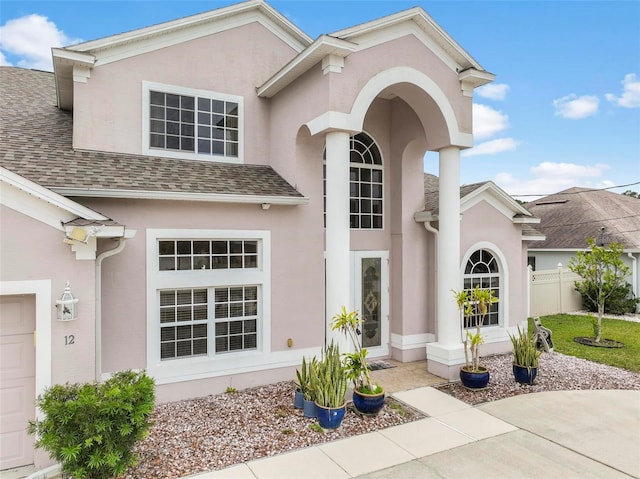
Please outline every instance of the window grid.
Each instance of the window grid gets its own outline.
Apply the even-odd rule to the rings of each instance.
[[[149,92],[150,98],[150,144],[150,148],[184,151],[213,156],[238,157],[239,145],[239,107],[237,102],[194,96],[173,94],[153,90]]]
[[[480,249],[474,252],[470,257],[465,267],[464,282],[464,290],[470,290],[478,286],[483,289],[491,289],[496,298],[500,298],[500,274],[497,261],[493,255],[487,250]],[[487,314],[484,319],[483,326],[495,326],[499,325],[499,303],[495,303],[490,306]],[[466,319],[464,324],[467,326]]]
[[[160,291],[160,351],[162,360],[175,358],[207,355],[208,349],[207,344],[208,330],[208,294],[207,289],[185,289],[181,290],[168,290]]]
[[[246,269],[258,267],[258,252],[257,241],[253,240],[158,240],[159,271],[225,269]]]
[[[216,287],[214,294],[215,326],[215,347],[216,353],[220,353],[241,350],[252,350],[257,348],[258,286],[241,286],[239,287]]]
[[[382,159],[378,148],[374,140],[365,133],[362,132],[350,138],[350,229],[383,229],[383,172]],[[326,165],[323,165],[323,195],[326,227]]]

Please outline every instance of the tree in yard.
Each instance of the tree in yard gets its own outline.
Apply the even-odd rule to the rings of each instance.
[[[590,288],[577,283],[576,287],[581,294],[586,294],[593,303],[597,305],[598,313],[595,342],[600,342],[602,337],[602,318],[607,300],[618,288],[626,283],[626,278],[630,273],[630,269],[621,259],[624,248],[622,244],[612,242],[608,248],[597,245],[594,238],[588,238],[587,242],[590,249],[586,251],[578,251],[575,257],[570,259],[568,266],[571,271],[579,275],[584,279],[584,283],[591,284]]]
[[[638,192],[630,190],[627,190],[621,194],[632,197],[640,199],[640,195]]]

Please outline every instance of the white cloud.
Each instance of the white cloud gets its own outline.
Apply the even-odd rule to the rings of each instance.
[[[514,151],[520,143],[512,138],[501,138],[480,143],[473,147],[473,148],[462,151],[461,156],[466,157],[481,155],[488,155],[495,154],[507,151]]]
[[[0,52],[0,66],[11,66],[10,62],[9,62],[1,51]]]
[[[71,39],[52,22],[47,17],[35,14],[25,16],[10,20],[0,27],[0,53],[6,60],[7,54],[20,57],[16,64],[21,67],[52,71],[51,48],[64,46],[82,41],[78,39]]]
[[[553,104],[556,110],[555,115],[568,119],[582,119],[593,115],[597,113],[599,105],[599,100],[597,96],[592,96],[586,95],[579,97],[573,93],[564,97],[554,100]]]
[[[478,88],[474,91],[478,96],[489,99],[496,100],[504,100],[509,89],[510,89],[509,85],[505,84],[488,84]]]
[[[610,101],[619,106],[629,108],[636,108],[640,107],[640,81],[634,73],[626,74],[622,83],[623,85],[623,94],[619,97],[610,93],[605,94],[605,98]]]
[[[494,178],[495,183],[511,195],[520,196],[522,200],[529,201],[533,199],[562,191],[572,187],[605,188],[614,186],[614,182],[602,178],[606,171],[610,169],[609,165],[604,164],[588,165],[581,165],[572,163],[554,162],[543,162],[530,168],[532,178],[522,179],[516,177],[510,173],[499,173]]]
[[[474,103],[472,112],[473,118],[473,130],[475,139],[484,139],[489,138],[502,131],[506,130],[509,126],[509,120],[507,115],[486,105]]]

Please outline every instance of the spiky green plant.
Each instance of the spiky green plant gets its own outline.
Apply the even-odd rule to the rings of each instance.
[[[332,342],[330,345],[326,346],[323,352],[321,360],[317,361],[315,365],[311,367],[309,372],[311,387],[315,395],[315,402],[319,405],[324,407],[335,408],[342,406],[345,402],[345,397],[347,386],[347,377],[340,356],[339,347]]]
[[[514,364],[522,367],[533,368],[538,368],[538,359],[541,353],[536,346],[536,338],[532,335],[520,330],[518,325],[518,336],[509,335],[513,346],[514,360]]]

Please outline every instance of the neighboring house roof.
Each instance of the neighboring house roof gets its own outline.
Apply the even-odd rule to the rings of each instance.
[[[514,222],[522,225],[523,239],[537,241],[544,239],[544,235],[531,224],[538,224],[540,220],[491,181],[485,181],[472,184],[460,186],[461,213],[470,208],[482,200],[486,200],[495,208]],[[437,176],[428,173],[424,173],[425,210],[415,215],[416,221],[438,221],[439,181]]]
[[[535,249],[587,249],[587,238],[595,238],[597,242],[607,244],[614,241],[624,245],[625,249],[640,250],[640,199],[608,191],[575,187],[527,203],[527,208],[542,220],[539,228],[546,236],[546,240],[536,244]]]
[[[269,166],[182,160],[126,154],[73,150],[72,145],[72,114],[57,108],[53,73],[9,67],[0,67],[0,97],[3,107],[0,111],[0,166],[65,196],[100,196],[264,203],[302,204],[308,201]]]

